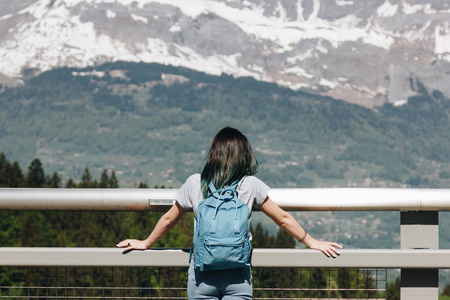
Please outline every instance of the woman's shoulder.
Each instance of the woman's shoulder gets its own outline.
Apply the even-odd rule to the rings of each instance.
[[[261,183],[259,182],[263,183],[263,181],[257,177],[253,175],[251,175],[243,177],[241,181],[243,182],[252,183]]]
[[[190,175],[187,180],[200,180],[201,176],[201,174],[199,173],[195,173],[191,175]]]
[[[186,179],[185,183],[186,185],[186,183],[190,185],[197,184],[201,182],[201,174],[199,173],[195,173],[191,175]]]
[[[267,197],[270,189],[271,188],[256,176],[246,176],[241,180],[240,185],[238,189],[242,194],[246,194],[248,199],[258,205],[263,203]]]
[[[260,187],[267,187],[267,185],[262,180],[257,177],[252,175],[253,176],[245,176],[245,177],[241,179],[240,185],[242,186],[253,187],[259,188]]]

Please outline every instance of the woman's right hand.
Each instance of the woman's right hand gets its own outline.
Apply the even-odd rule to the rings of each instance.
[[[344,247],[340,244],[333,242],[329,242],[321,241],[311,238],[312,242],[310,242],[309,248],[312,249],[318,250],[324,253],[327,257],[331,257],[336,258],[337,255],[341,255],[338,249],[340,249]]]
[[[124,252],[128,252],[132,250],[147,250],[148,248],[146,240],[127,239],[118,243],[116,246],[120,248],[125,248],[124,251]]]

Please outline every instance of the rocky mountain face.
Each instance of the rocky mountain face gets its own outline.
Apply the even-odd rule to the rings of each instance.
[[[82,67],[120,60],[154,62],[190,68],[211,74],[227,73],[236,76],[250,76],[262,81],[275,82],[281,85],[329,96],[369,107],[376,107],[388,102],[398,105],[406,103],[408,97],[416,93],[419,81],[429,90],[440,90],[448,99],[450,91],[450,1],[437,0],[168,0],[0,0],[0,83],[16,84],[40,72],[61,66]]]

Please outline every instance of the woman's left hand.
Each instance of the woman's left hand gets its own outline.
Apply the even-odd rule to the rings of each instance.
[[[120,248],[125,248],[124,251],[124,253],[126,253],[132,250],[147,250],[148,248],[147,244],[145,240],[127,239],[126,239],[117,244],[116,246]]]
[[[312,244],[311,242],[310,248],[313,249],[318,250],[324,253],[327,257],[331,257],[336,258],[336,256],[340,254],[338,249],[341,249],[343,246],[340,244],[333,242],[327,242],[315,240]]]

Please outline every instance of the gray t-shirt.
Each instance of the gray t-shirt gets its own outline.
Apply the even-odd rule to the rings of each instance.
[[[253,204],[260,205],[266,200],[270,188],[261,180],[254,176],[246,176],[240,180],[237,188],[238,194],[239,192],[238,198],[249,206],[251,212]],[[203,195],[201,189],[201,174],[196,173],[190,176],[183,185],[176,193],[176,201],[185,209],[189,211],[194,211],[194,215],[200,201],[203,200]]]

